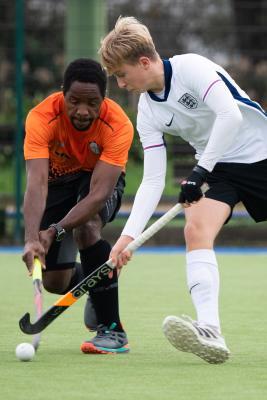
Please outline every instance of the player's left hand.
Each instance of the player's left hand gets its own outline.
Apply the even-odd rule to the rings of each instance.
[[[44,248],[42,244],[39,240],[28,240],[25,244],[23,253],[22,258],[27,267],[27,268],[29,272],[29,276],[31,276],[33,271],[34,265],[34,258],[37,257],[40,261],[42,265],[42,268],[45,269],[45,252]]]
[[[181,191],[180,193],[178,202],[183,204],[187,204],[187,205],[198,201],[202,196],[203,198],[203,193],[201,189],[201,187],[206,180],[207,176],[209,172],[204,168],[197,165],[198,166],[195,166],[191,174],[186,180],[182,181],[181,186]]]

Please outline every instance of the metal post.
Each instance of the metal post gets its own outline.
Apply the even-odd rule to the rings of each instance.
[[[16,0],[16,33],[15,31],[16,53],[15,57],[16,61],[16,67],[15,71],[16,75],[15,80],[16,102],[16,129],[15,152],[15,192],[16,210],[15,225],[14,238],[16,243],[21,243],[21,207],[22,193],[21,189],[22,173],[22,156],[23,148],[22,144],[23,140],[23,131],[24,127],[23,120],[23,73],[22,69],[24,49],[24,11],[23,0]]]
[[[100,45],[100,40],[104,35],[106,31],[106,23],[107,17],[106,4],[106,0],[66,0],[67,9],[66,20],[65,45],[66,63],[68,63],[76,58],[83,57],[89,57],[98,60],[98,56],[97,52]]]

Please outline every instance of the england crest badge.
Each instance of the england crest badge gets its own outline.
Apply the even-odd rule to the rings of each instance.
[[[184,106],[189,109],[193,109],[197,108],[198,104],[197,98],[196,100],[191,94],[187,93],[186,93],[177,101],[180,103]]]

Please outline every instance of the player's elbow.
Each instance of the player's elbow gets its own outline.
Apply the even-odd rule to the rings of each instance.
[[[159,189],[162,193],[165,187],[165,177],[163,177],[158,183],[158,184]]]
[[[238,107],[237,109],[234,110],[231,114],[231,120],[235,128],[238,129],[241,125],[243,121],[243,117],[241,112]]]
[[[165,184],[165,174],[158,174],[158,175],[147,177],[144,176],[142,181],[142,185],[144,186],[148,186],[151,189],[157,190],[157,191],[161,192],[164,190]]]
[[[102,193],[100,194],[96,193],[98,194],[89,194],[88,199],[92,208],[97,212],[102,209],[105,205],[105,204],[110,197],[111,196],[107,193]]]
[[[218,114],[218,121],[220,120],[222,124],[224,124],[228,126],[228,129],[231,125],[232,129],[233,130],[237,129],[241,126],[243,119],[242,114],[237,105],[236,107],[229,109],[229,108],[222,111]]]

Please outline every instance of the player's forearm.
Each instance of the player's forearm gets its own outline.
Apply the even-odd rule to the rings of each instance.
[[[65,217],[60,221],[55,221],[67,231],[69,231],[75,228],[84,224],[99,212],[104,206],[107,199],[106,197],[99,197],[93,194],[89,194],[87,197],[80,201],[77,205],[73,207]]]
[[[24,212],[25,234],[25,243],[29,241],[39,240],[39,233],[41,220],[44,212],[45,208],[47,193],[47,187],[41,187],[43,188],[38,187],[38,189],[31,187],[27,187],[24,198]]]
[[[135,238],[142,232],[157,206],[161,197],[164,185],[156,187],[147,186],[142,184],[139,188],[137,193],[135,199],[131,212],[130,216],[121,234],[125,236],[130,236],[131,238]]]
[[[114,191],[114,189],[121,173],[122,168],[118,166],[113,166],[100,160],[94,169],[91,179],[90,186],[90,190],[88,195],[74,206],[61,221],[55,221],[67,231],[69,231],[88,222],[93,217],[100,212],[103,207]]]
[[[166,165],[166,151],[162,148],[144,152],[144,177],[136,195],[130,216],[123,230],[122,235],[126,235],[135,238],[142,232],[157,206],[161,197],[165,185]]]
[[[207,145],[202,155],[198,164],[199,165],[209,171],[212,171],[215,165],[221,158],[231,147],[232,143],[233,143],[240,126],[242,119],[241,114],[231,112],[226,118],[218,117],[215,121],[212,132]]]

